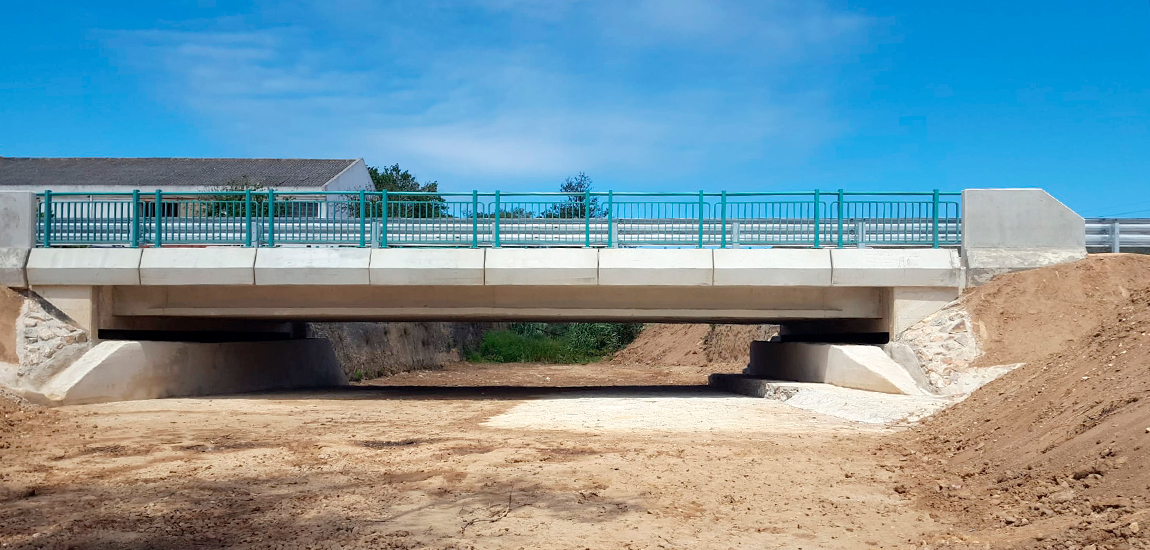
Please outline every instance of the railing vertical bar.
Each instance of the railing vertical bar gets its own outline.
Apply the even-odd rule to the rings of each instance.
[[[817,188],[814,192],[814,204],[813,202],[814,210],[813,214],[814,224],[814,248],[821,248],[820,243],[820,207],[821,201],[820,196],[820,192]]]
[[[252,205],[252,192],[249,188],[245,193],[245,247],[251,247],[253,242]]]
[[[389,246],[389,221],[390,209],[389,192],[385,189],[382,193],[381,232],[381,247],[386,248]]]
[[[705,199],[703,190],[700,190],[698,197],[699,220],[698,239],[698,248],[704,248],[704,203]]]
[[[267,236],[266,240],[269,247],[274,247],[276,242],[275,227],[275,203],[274,190],[269,189],[267,195],[268,195],[267,202]]]
[[[721,237],[721,248],[726,248],[727,242],[727,193],[724,189],[721,194],[721,223],[720,227]]]
[[[493,227],[494,241],[493,245],[496,249],[500,247],[500,218],[501,214],[500,199],[500,192],[496,189],[494,196],[494,229]]]
[[[590,231],[591,211],[591,195],[589,190],[584,191],[584,197],[585,231],[585,247],[589,248],[591,245]]]
[[[613,191],[609,190],[608,192],[607,205],[607,248],[611,248],[613,245],[614,230],[613,219]]]
[[[155,227],[154,246],[158,248],[162,246],[163,241],[162,230],[162,193],[160,189],[155,190],[154,211],[154,221]]]
[[[52,242],[51,237],[52,211],[52,194],[50,190],[46,190],[44,194],[44,199],[43,206],[44,210],[43,217],[43,237],[42,242],[44,247],[51,247]]]
[[[939,206],[939,190],[934,188],[932,199],[932,221],[933,223],[932,248],[939,248],[939,214],[938,210]]]
[[[138,248],[140,244],[139,225],[139,204],[140,200],[139,189],[133,191],[131,213],[132,217],[130,230],[130,236],[131,246],[134,248]]]
[[[843,220],[844,198],[844,191],[840,188],[837,194],[837,248],[843,248],[844,245],[843,240]]]
[[[471,248],[478,248],[478,191],[473,189],[472,196],[472,241]]]
[[[366,196],[366,191],[361,189],[359,192],[359,206],[360,220],[359,247],[362,248],[366,247],[367,243],[367,224],[366,226],[367,216],[366,209],[367,205]]]

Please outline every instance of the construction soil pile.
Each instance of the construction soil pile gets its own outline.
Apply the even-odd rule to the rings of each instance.
[[[748,362],[750,342],[757,340],[768,340],[779,332],[775,325],[669,324],[651,324],[644,329],[636,340],[611,358],[610,363],[630,365],[685,366],[704,366],[720,364],[742,367]]]
[[[977,391],[966,400],[932,417],[891,448],[903,448],[909,483],[896,490],[916,496],[927,509],[960,516],[972,531],[941,542],[949,548],[1043,548],[1090,549],[1150,548],[1150,265],[1150,256],[1098,255],[1079,262],[1000,276],[984,286],[969,290],[962,299],[972,315],[984,353],[978,364],[1027,363]]]

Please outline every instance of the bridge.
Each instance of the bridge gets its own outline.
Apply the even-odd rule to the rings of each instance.
[[[13,321],[21,372],[43,372],[42,378],[0,375],[4,385],[81,401],[101,392],[125,396],[122,377],[103,378],[114,363],[150,375],[155,384],[131,396],[188,394],[187,376],[218,381],[206,389],[262,388],[284,358],[307,356],[327,361],[315,342],[301,339],[300,322],[326,320],[524,320],[778,323],[791,341],[882,342],[952,301],[966,284],[979,284],[995,274],[1084,257],[1085,221],[1041,190],[967,190],[962,193],[611,193],[328,193],[280,195],[273,191],[163,194],[0,193],[0,282],[39,302],[65,328],[45,333],[26,305]],[[36,350],[57,345],[54,332],[81,331],[83,354],[72,363],[44,368]],[[322,382],[298,367],[292,380]]]

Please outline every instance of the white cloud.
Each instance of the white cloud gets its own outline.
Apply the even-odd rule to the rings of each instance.
[[[473,9],[508,17],[470,26],[462,39],[435,13],[452,13],[461,2],[411,4],[364,5],[357,19],[377,22],[374,26],[350,24],[348,9],[317,3],[315,18],[330,27],[276,26],[251,30],[157,30],[122,32],[109,41],[135,65],[158,77],[158,91],[210,121],[215,133],[236,146],[238,154],[310,156],[364,156],[370,162],[411,164],[422,176],[443,181],[475,175],[490,178],[541,178],[585,169],[656,176],[706,169],[708,164],[797,155],[834,135],[842,126],[825,107],[828,84],[804,77],[803,64],[820,63],[824,54],[865,39],[866,18],[808,3],[659,0],[632,2],[513,0],[461,0]]]

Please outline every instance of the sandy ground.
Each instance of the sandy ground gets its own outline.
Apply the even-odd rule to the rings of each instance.
[[[21,548],[204,548],[208,547],[283,548],[913,548],[949,529],[898,491],[902,453],[887,449],[893,430],[823,416],[774,401],[718,394],[698,385],[707,373],[695,367],[653,369],[602,364],[581,366],[459,366],[436,372],[408,373],[340,391],[144,401],[70,407],[51,410],[7,410],[0,448],[0,545]]]

